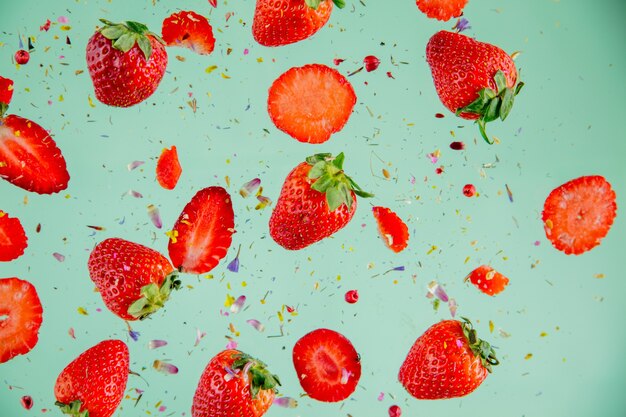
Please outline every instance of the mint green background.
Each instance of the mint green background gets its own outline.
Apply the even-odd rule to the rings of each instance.
[[[348,2],[345,10],[335,10],[328,25],[310,40],[275,49],[260,47],[250,36],[254,1],[221,1],[214,11],[206,1],[0,1],[0,74],[15,80],[16,91],[10,112],[30,118],[51,130],[68,163],[71,181],[67,191],[55,196],[39,196],[0,182],[0,208],[21,219],[30,239],[26,255],[14,262],[0,264],[0,276],[29,279],[37,288],[45,310],[39,343],[30,353],[0,365],[0,417],[42,415],[41,410],[54,408],[53,385],[61,369],[81,352],[105,338],[122,338],[131,349],[131,368],[146,380],[130,375],[128,387],[146,390],[140,403],[124,399],[116,416],[189,415],[195,386],[207,361],[226,345],[230,322],[240,331],[239,348],[266,361],[283,382],[282,394],[296,398],[302,393],[291,362],[291,350],[298,337],[320,326],[335,329],[349,337],[362,357],[363,375],[356,393],[343,403],[325,404],[303,397],[295,410],[272,407],[266,416],[324,416],[385,417],[390,404],[400,404],[404,416],[593,416],[626,416],[626,356],[624,251],[626,227],[621,207],[626,207],[624,113],[626,51],[623,0],[591,2],[574,0],[470,1],[464,12],[473,27],[466,34],[521,54],[516,62],[526,85],[506,123],[492,123],[489,132],[502,140],[500,145],[486,146],[471,123],[454,117],[439,103],[424,56],[429,36],[454,24],[426,19],[411,0]],[[168,230],[194,192],[209,185],[225,185],[225,176],[230,176],[237,230],[228,256],[214,271],[214,280],[185,275],[183,288],[150,320],[132,325],[141,335],[138,343],[129,339],[125,323],[106,310],[87,274],[89,249],[106,237],[122,237],[166,252]],[[179,48],[168,49],[170,64],[159,89],[149,100],[128,110],[88,104],[88,96],[94,97],[84,58],[85,46],[101,16],[114,21],[138,19],[159,33],[162,20],[179,7],[208,15],[217,37],[216,51],[207,58]],[[376,198],[362,201],[353,221],[334,237],[299,252],[286,252],[269,238],[267,224],[271,210],[254,211],[256,200],[239,197],[240,185],[258,175],[267,196],[276,201],[285,174],[309,153],[345,151],[347,171]],[[396,380],[398,369],[414,340],[433,323],[451,317],[445,304],[436,311],[425,296],[429,281],[437,279],[460,304],[458,314],[472,318],[483,337],[497,346],[502,365],[470,397],[441,401],[419,401],[410,397]],[[347,60],[337,68],[345,75],[359,67],[363,57],[372,53],[382,60],[379,70],[350,77],[359,99],[347,126],[321,147],[297,143],[275,128],[266,112],[267,87],[289,67],[316,62],[333,66],[333,57]],[[601,246],[581,256],[567,256],[553,249],[544,236],[540,216],[545,198],[553,188],[573,178],[590,174],[604,175],[617,191],[619,212],[615,224]],[[389,206],[408,222],[411,234],[410,248],[398,255],[386,249],[378,238],[369,204]],[[512,280],[503,294],[491,299],[462,282],[465,275],[480,263],[490,263]],[[175,191],[165,191],[154,181],[155,162],[163,147],[176,144],[184,172]],[[17,68],[11,61],[20,35],[37,36],[30,64]],[[249,297],[244,311],[228,318],[219,315],[227,294]],[[299,315],[284,324],[284,337],[268,337],[280,333],[276,313],[285,304],[298,307]],[[170,361],[181,369],[177,375],[164,375],[151,368],[155,359]],[[38,26],[68,15],[71,30],[64,33],[56,23],[46,34]],[[149,221],[146,206],[157,205],[165,226],[159,231]],[[237,275],[225,269],[241,244],[241,269]],[[469,200],[460,193],[465,183],[474,183],[481,196]],[[342,294],[356,287],[361,297],[356,305],[345,304]],[[452,130],[468,147],[462,152],[449,150]],[[264,323],[267,331],[260,334],[244,322],[253,317]],[[150,339],[166,339],[170,345],[154,351],[146,348]],[[31,395],[36,405],[27,412],[18,403],[21,395]],[[425,155],[440,148],[441,160],[434,166]],[[147,163],[131,173],[125,167],[135,159]],[[187,104],[189,91],[198,101],[195,115]],[[400,264],[407,270],[370,278]],[[196,327],[208,334],[194,349]],[[122,195],[130,189],[143,193],[142,200]],[[383,166],[394,176],[393,182],[380,178]],[[55,251],[67,256],[63,264],[52,258]],[[513,191],[514,203],[508,201],[505,184]],[[107,230],[94,233],[87,225],[103,226]],[[168,408],[161,414],[154,405],[159,401]],[[440,164],[446,169],[440,177],[434,171]],[[78,315],[77,307],[86,308],[88,316]],[[219,68],[209,75],[205,71],[211,64]],[[488,330],[489,319],[496,325],[492,335]],[[498,158],[496,167],[481,169]],[[498,328],[512,335],[503,339]],[[74,327],[76,341],[67,334]],[[61,415],[55,408],[45,415]],[[235,12],[226,24],[225,13]]]

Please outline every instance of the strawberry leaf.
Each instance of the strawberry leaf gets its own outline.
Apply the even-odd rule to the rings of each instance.
[[[130,33],[126,32],[116,39],[112,45],[114,48],[119,50],[123,52],[128,52],[134,45],[136,41],[135,34]]]
[[[337,7],[341,9],[345,7],[345,1],[343,0],[333,0],[334,3]]]
[[[495,75],[494,78],[497,87],[497,91],[498,95],[504,91],[507,87],[506,77],[505,77],[504,73],[500,70],[498,70]]]
[[[138,34],[144,34],[148,32],[149,32],[149,30],[147,26],[141,23],[132,21],[127,21],[126,24],[130,30]]]
[[[311,165],[315,165],[317,162],[324,161],[330,158],[332,158],[332,154],[328,153],[320,153],[322,154],[317,154],[310,156],[306,158],[306,162]]]
[[[106,38],[110,40],[115,40],[119,38],[120,36],[126,32],[126,30],[123,25],[115,25],[111,26],[107,26],[102,29],[100,33]]]
[[[515,95],[513,89],[507,88],[504,93],[502,98],[502,102],[500,110],[500,118],[503,122],[510,112],[514,103],[514,99]]]
[[[319,161],[312,167],[308,174],[308,178],[312,179],[316,179],[322,176],[322,175],[325,171],[325,167],[326,163],[323,161]]]
[[[82,406],[82,402],[78,399],[67,404],[57,401],[54,403],[59,407],[61,412],[67,415],[74,417],[89,417],[89,411],[85,410],[81,412],[80,410]]]
[[[476,332],[473,328],[472,323],[467,318],[461,317],[462,319],[461,326],[467,342],[474,355],[480,357],[482,366],[489,372],[492,373],[492,366],[495,366],[499,364],[495,351],[489,343],[479,338],[478,337]]]
[[[180,287],[180,282],[178,279],[178,271],[174,271],[166,277],[160,287],[153,283],[146,285],[141,288],[141,297],[129,306],[127,312],[132,316],[141,320],[143,320],[164,306],[165,302],[167,301],[172,290],[178,290]]]
[[[343,168],[343,163],[345,159],[345,156],[343,152],[342,152],[334,158],[333,163],[333,164],[337,169],[342,170]]]
[[[323,0],[305,0],[305,2],[307,5],[309,7],[315,10],[317,10],[317,8],[319,5]]]
[[[277,389],[276,387],[281,385],[278,376],[273,374],[266,369],[266,364],[244,353],[240,353],[234,357],[234,361],[232,365],[233,370],[247,371],[250,382],[250,390],[252,398],[256,398],[260,390],[272,390],[277,393]]]
[[[152,46],[150,41],[147,37],[143,36],[141,36],[137,38],[137,43],[139,47],[142,51],[147,62],[150,59],[152,51]]]

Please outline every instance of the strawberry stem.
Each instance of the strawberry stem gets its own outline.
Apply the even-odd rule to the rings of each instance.
[[[57,401],[54,404],[60,407],[60,411],[64,413],[73,417],[89,417],[89,411],[85,410],[81,412],[80,410],[82,406],[82,402],[78,399],[67,404]]]
[[[514,98],[521,90],[524,84],[523,82],[519,82],[512,88],[507,87],[507,82],[505,74],[502,70],[498,70],[494,76],[494,81],[496,85],[497,92],[490,88],[484,88],[478,92],[478,98],[468,105],[456,110],[457,116],[463,113],[469,113],[476,114],[480,116],[476,123],[478,124],[481,135],[487,143],[493,144],[486,132],[486,124],[499,118],[504,121],[510,112],[514,103]]]
[[[492,370],[492,366],[497,366],[499,363],[495,351],[491,345],[487,342],[478,338],[477,333],[473,328],[472,324],[469,319],[462,317],[463,322],[461,323],[463,332],[470,348],[475,356],[479,356],[482,364],[491,374]]]
[[[233,371],[238,369],[247,372],[250,379],[250,387],[252,398],[256,398],[260,390],[272,390],[277,393],[277,389],[276,387],[281,385],[278,376],[269,372],[266,367],[267,365],[261,361],[250,356],[244,353],[240,353],[233,357],[234,361],[232,365]]]
[[[153,283],[147,285],[141,288],[141,297],[132,304],[128,309],[128,314],[140,320],[143,320],[164,306],[165,303],[169,298],[171,291],[180,289],[181,282],[178,278],[178,271],[172,271],[165,279],[160,287]]]
[[[143,53],[146,61],[149,61],[152,51],[152,46],[148,36],[151,36],[158,40],[160,43],[165,44],[162,38],[149,30],[147,26],[141,23],[132,21],[127,21],[124,23],[114,23],[105,19],[99,19],[105,25],[100,29],[100,33],[106,38],[112,41],[112,46],[117,49],[123,52],[127,52],[137,44]]]
[[[352,192],[361,197],[368,198],[374,195],[366,192],[348,176],[343,172],[343,165],[345,158],[345,154],[341,153],[335,157],[328,153],[321,153],[306,158],[306,162],[312,166],[308,174],[308,178],[317,180],[311,186],[312,189],[325,194],[328,207],[331,213],[343,204],[351,211],[353,202]]]

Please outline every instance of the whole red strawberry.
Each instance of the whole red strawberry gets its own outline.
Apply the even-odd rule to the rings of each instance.
[[[64,157],[54,141],[46,130],[33,121],[14,115],[4,116],[7,110],[13,94],[13,81],[0,76],[0,177],[23,189],[40,194],[49,194],[56,193],[67,188],[69,180],[69,175]]]
[[[107,105],[119,107],[129,107],[144,101],[154,93],[164,75],[168,60],[167,53],[160,37],[149,31],[147,27],[141,23],[129,21],[117,24],[106,20],[100,19],[104,26],[100,29],[89,39],[86,51],[87,65],[95,90],[95,94],[98,100]]]
[[[442,399],[465,396],[474,391],[483,381],[491,371],[491,367],[498,364],[493,348],[486,342],[478,338],[469,320],[463,318],[463,322],[452,320],[442,321],[431,326],[423,335],[418,338],[410,350],[399,371],[399,381],[412,396],[418,399]]]
[[[124,395],[129,373],[129,351],[125,343],[119,340],[105,340],[87,350],[66,366],[57,378],[54,389],[55,396],[57,400],[56,405],[60,407],[63,413],[76,417],[109,417],[114,414]]]
[[[110,238],[98,243],[91,253],[88,262],[88,267],[91,280],[95,283],[107,308],[124,320],[133,320],[144,319],[162,307],[169,297],[172,290],[179,288],[181,282],[177,280],[178,271],[174,270],[169,261],[158,252],[142,245],[117,238]]]
[[[260,44],[266,46],[279,46],[294,43],[310,37],[323,27],[329,19],[334,4],[341,9],[345,6],[345,0],[257,0],[252,29],[253,37]]]
[[[193,399],[192,412],[192,417],[261,417],[271,406],[275,397],[276,388],[280,383],[278,377],[267,370],[264,363],[246,354],[236,350],[225,350],[213,357],[202,374]]]
[[[347,225],[352,218],[357,208],[357,202],[356,195],[363,197],[373,196],[365,192],[343,171],[344,154],[340,153],[337,157],[327,154],[317,154],[307,158],[290,172],[284,182],[275,208],[269,222],[270,234],[276,243],[288,250],[299,250],[332,235]]]
[[[517,82],[517,72],[512,58],[497,46],[480,42],[459,33],[440,31],[431,37],[426,48],[426,58],[431,70],[437,92],[443,104],[450,110],[465,119],[477,119],[481,134],[488,143],[492,143],[485,131],[485,124],[497,119],[505,120],[511,110],[515,98],[524,84]]]

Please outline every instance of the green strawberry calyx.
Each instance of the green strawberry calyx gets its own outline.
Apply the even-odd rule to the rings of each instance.
[[[99,20],[105,25],[100,29],[100,33],[106,38],[112,41],[112,47],[123,52],[127,52],[137,44],[143,53],[146,61],[149,61],[152,53],[152,47],[149,36],[153,37],[162,44],[165,44],[162,38],[149,30],[147,26],[141,23],[132,21],[127,21],[123,23],[114,23],[104,19]]]
[[[311,8],[315,10],[316,10],[320,3],[321,3],[327,0],[305,0],[305,3]],[[345,0],[333,0],[333,3],[339,8],[344,8],[345,6]]]
[[[0,101],[0,119],[4,117],[4,115],[8,109],[9,107],[10,106],[6,103],[1,103]]]
[[[57,401],[55,403],[60,409],[64,414],[74,417],[89,417],[89,411],[87,410],[80,411],[82,404],[81,400],[76,400],[67,404]]]
[[[277,375],[273,374],[266,368],[266,364],[261,361],[250,356],[244,353],[239,353],[233,356],[234,361],[232,365],[232,370],[239,370],[247,374],[250,382],[250,390],[252,398],[255,399],[261,390],[272,390],[277,393],[277,386],[281,385],[280,381]]]
[[[493,78],[496,85],[497,92],[490,88],[484,88],[478,92],[478,98],[467,106],[457,109],[455,113],[457,116],[463,113],[470,113],[479,115],[477,122],[481,134],[484,140],[490,144],[494,143],[489,138],[486,133],[486,123],[493,121],[499,118],[504,121],[509,114],[514,103],[515,96],[518,95],[525,83],[519,82],[512,88],[507,87],[507,81],[503,70],[498,70]]]
[[[461,322],[463,332],[470,348],[475,356],[479,356],[483,366],[488,372],[492,373],[492,366],[497,366],[499,363],[495,351],[491,345],[487,342],[478,338],[476,331],[473,328],[472,324],[469,319],[462,317],[463,322]]]
[[[167,275],[160,287],[157,284],[153,283],[143,286],[140,293],[141,297],[132,304],[130,306],[127,311],[130,315],[141,320],[143,320],[164,306],[165,302],[169,299],[170,293],[174,290],[180,290],[181,282],[178,278],[178,271],[174,271],[168,275]]]
[[[361,197],[368,198],[374,195],[362,190],[343,170],[343,163],[346,156],[342,153],[334,157],[329,153],[321,153],[306,158],[306,162],[313,167],[308,172],[308,178],[317,180],[311,186],[312,189],[325,194],[330,213],[345,204],[350,211],[354,202],[352,192]]]

